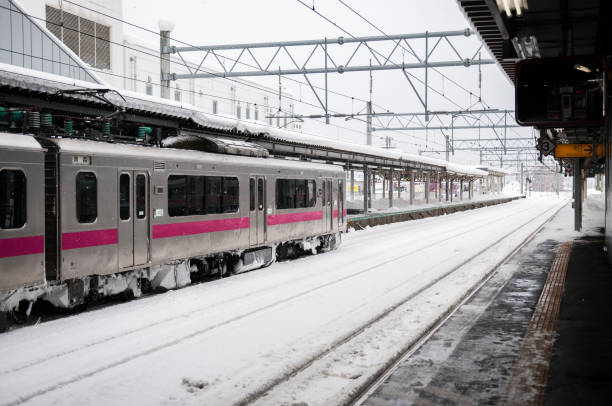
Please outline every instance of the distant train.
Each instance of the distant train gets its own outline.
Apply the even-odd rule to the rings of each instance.
[[[180,287],[206,275],[236,273],[269,265],[277,258],[289,258],[302,252],[334,249],[339,245],[346,223],[344,172],[340,167],[290,160],[218,154],[189,150],[150,147],[64,138],[40,137],[0,132],[0,313],[0,327],[9,315],[27,315],[36,299],[44,299],[61,308],[74,308],[88,299],[128,292],[138,297],[144,289]]]

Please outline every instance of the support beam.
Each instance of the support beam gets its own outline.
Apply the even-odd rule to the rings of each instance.
[[[354,201],[354,193],[355,195],[354,189],[355,179],[354,175],[354,171],[352,168],[350,171],[350,191],[351,201]]]
[[[390,169],[389,172],[389,182],[388,186],[389,194],[388,192],[389,202],[389,208],[393,207],[393,181],[394,173],[393,169]]]
[[[463,184],[464,182],[462,178],[460,181],[459,198],[459,200],[463,201]]]
[[[414,205],[415,195],[415,180],[414,178],[415,172],[414,170],[410,170],[410,180],[409,203],[410,205]]]
[[[574,166],[573,170],[574,182],[574,225],[575,231],[581,231],[582,227],[582,188],[583,184],[582,179],[582,163],[581,158],[574,158],[573,161]]]
[[[363,208],[364,214],[368,214],[369,200],[369,189],[368,185],[369,181],[369,173],[367,165],[364,165],[363,170],[363,188],[362,186],[363,192]]]
[[[431,176],[429,172],[428,171],[425,175],[425,201],[428,205],[430,201],[430,176]]]

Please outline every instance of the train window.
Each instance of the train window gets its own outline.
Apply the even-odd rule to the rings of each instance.
[[[119,196],[120,220],[130,220],[130,176],[127,174],[121,174],[120,177]]]
[[[276,182],[276,197],[277,209],[288,209],[295,208],[295,179],[278,179]]]
[[[229,177],[224,177],[223,182],[222,213],[232,213],[237,211],[239,206],[239,183],[237,178]]]
[[[306,180],[295,180],[295,208],[302,208],[306,207],[307,203],[307,190],[306,186],[307,182]]]
[[[95,221],[97,217],[97,180],[95,174],[92,172],[79,172],[76,177],[76,213],[78,222],[83,223],[91,223]]]
[[[258,179],[258,208],[259,210],[263,210],[264,206],[264,180],[262,179]]]
[[[222,193],[222,177],[206,177],[206,195],[205,197],[206,213],[209,214],[221,213],[222,211],[221,199]]]
[[[205,214],[205,208],[203,204],[204,184],[205,177],[201,176],[171,175],[168,179],[168,212],[171,217],[194,215],[200,215]]]
[[[26,205],[26,178],[24,172],[17,170],[0,170],[0,229],[10,229],[23,227],[26,221],[27,206]]]
[[[308,180],[307,183],[307,192],[308,202],[307,207],[314,207],[316,204],[316,185],[314,180]]]
[[[327,201],[327,182],[324,180],[323,179],[322,186],[322,206],[325,206]]]
[[[136,200],[135,198],[136,206],[136,213],[137,219],[144,219],[146,216],[146,178],[144,174],[139,174],[136,178]]]
[[[249,182],[250,203],[250,211],[254,211],[255,209],[255,204],[256,198],[255,196],[256,192],[255,183],[255,179],[251,178]]]
[[[276,182],[276,199],[277,209],[287,209],[313,207],[316,203],[316,185],[314,180],[292,179],[278,179]]]

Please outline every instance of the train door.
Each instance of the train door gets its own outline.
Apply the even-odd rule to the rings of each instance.
[[[256,245],[265,243],[266,239],[267,224],[266,223],[266,214],[265,177],[261,176],[249,178],[250,208],[249,206],[250,232],[250,245]]]
[[[338,200],[337,208],[338,210],[338,225],[342,227],[344,220],[344,194],[345,192],[344,183],[342,179],[338,180],[338,194],[337,192]]]
[[[148,234],[149,230],[148,195],[148,176],[146,172],[134,171],[120,171],[119,174],[119,243],[118,247],[119,251],[119,267],[122,268],[140,265],[147,263],[149,258],[149,241]]]
[[[330,179],[323,179],[322,184],[322,212],[323,228],[323,232],[330,232],[332,228],[333,218],[333,212],[332,197],[333,193],[332,182]]]

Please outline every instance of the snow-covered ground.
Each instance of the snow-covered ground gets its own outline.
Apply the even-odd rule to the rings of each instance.
[[[0,336],[0,404],[169,404],[218,405],[250,403],[273,404],[305,402],[310,405],[339,403],[351,396],[352,392],[439,319],[472,288],[567,201],[566,196],[545,195],[467,212],[378,227],[348,234],[337,251],[272,265],[268,268],[12,331]]]

